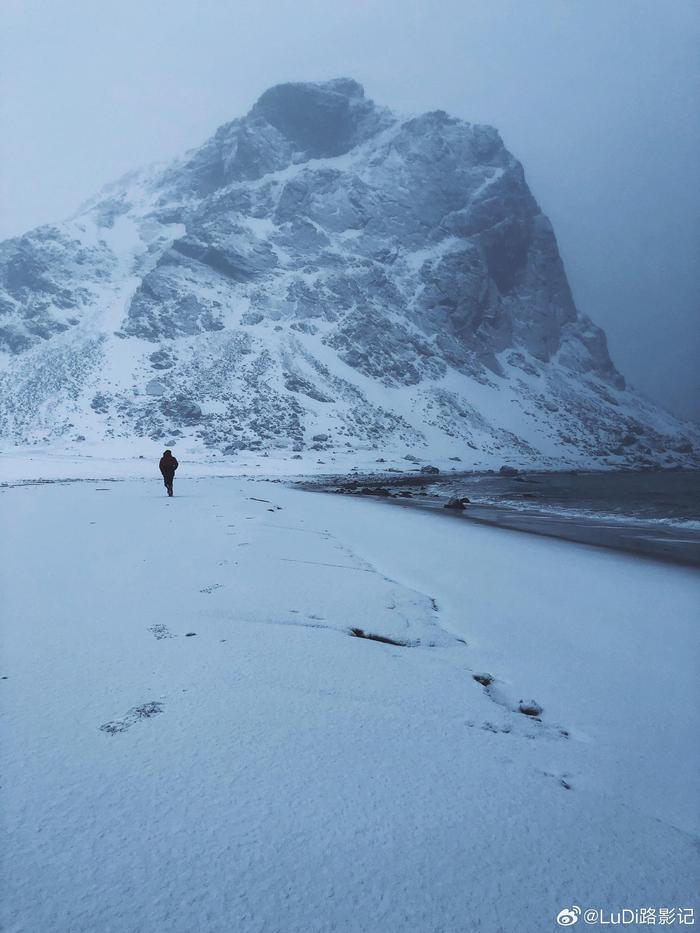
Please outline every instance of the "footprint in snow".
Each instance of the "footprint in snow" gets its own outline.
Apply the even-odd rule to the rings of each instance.
[[[177,637],[169,631],[166,625],[157,623],[147,629],[153,634],[155,638],[159,640]]]
[[[564,772],[560,774],[555,774],[548,772],[541,772],[547,777],[555,779],[562,788],[566,790],[572,790],[573,788],[570,780],[570,776],[568,772]]]
[[[515,704],[511,702],[496,684],[495,678],[491,673],[472,673],[472,679],[481,685],[484,689],[484,693],[495,703],[511,713],[517,713],[536,725],[538,729],[544,729],[549,732],[555,731],[560,738],[569,738],[570,734],[568,730],[557,726],[545,725],[542,720],[544,709],[535,699],[521,699]],[[525,737],[534,738],[536,734],[528,732]],[[497,730],[493,729],[489,731],[510,731],[510,728]]]
[[[223,584],[215,583],[200,589],[200,593],[210,594],[215,591],[223,587]]]
[[[119,719],[108,722],[100,726],[100,730],[108,734],[112,735],[125,732],[136,723],[146,719],[149,719],[163,712],[163,702],[150,701],[129,710],[125,716]]]
[[[485,721],[481,727],[482,730],[491,732],[495,734],[499,733],[503,733],[507,734],[511,732],[511,728],[508,726],[497,726],[489,721]]]

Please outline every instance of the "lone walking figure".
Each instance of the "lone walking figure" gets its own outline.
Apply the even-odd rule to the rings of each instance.
[[[178,467],[178,462],[169,449],[164,452],[159,464],[160,471],[163,477],[168,496],[173,496],[173,488],[174,474]]]

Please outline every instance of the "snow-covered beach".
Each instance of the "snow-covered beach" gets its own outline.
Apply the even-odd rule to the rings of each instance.
[[[465,931],[534,933],[555,928],[557,912],[574,904],[585,908],[696,907],[700,784],[697,739],[697,613],[700,579],[696,570],[361,500],[291,489],[276,481],[182,476],[170,501],[157,480],[89,481],[8,487],[0,490],[2,629],[4,887],[2,927],[8,931],[222,933],[233,931]],[[539,718],[521,712],[532,700],[543,709]],[[387,640],[353,638],[352,628]]]

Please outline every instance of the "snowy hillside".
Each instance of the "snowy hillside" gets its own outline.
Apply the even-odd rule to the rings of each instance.
[[[232,456],[241,451],[269,451],[278,456],[353,456],[359,451],[445,460],[459,456],[466,466],[490,466],[505,462],[547,465],[697,465],[698,429],[678,422],[630,390],[610,360],[603,332],[576,310],[551,226],[527,188],[522,167],[505,148],[495,128],[458,121],[439,111],[404,120],[369,101],[356,81],[340,79],[322,84],[285,84],[267,90],[246,116],[221,127],[207,143],[171,164],[131,174],[103,191],[66,223],[40,228],[0,245],[0,435],[6,442],[88,450],[107,441],[175,443],[179,452]]]

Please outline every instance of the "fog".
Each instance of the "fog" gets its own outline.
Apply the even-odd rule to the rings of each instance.
[[[534,194],[552,219],[578,306],[607,330],[613,359],[632,384],[679,415],[700,418],[699,314],[700,278],[700,6],[693,0],[527,0],[441,0],[437,4],[422,0],[269,0],[263,3],[246,0],[118,0],[4,0],[1,7],[0,184],[0,237],[17,235],[38,224],[63,219],[105,183],[142,164],[172,157],[203,141],[219,125],[246,111],[265,88],[281,81],[323,79],[343,75],[357,78],[375,101],[407,113],[440,108],[465,119],[497,125],[507,145],[523,163]]]

